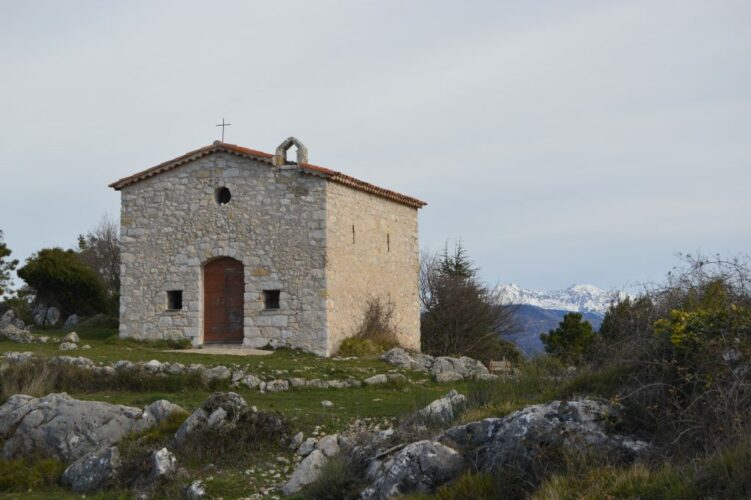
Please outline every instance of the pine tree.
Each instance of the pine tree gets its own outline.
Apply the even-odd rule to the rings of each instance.
[[[12,253],[3,240],[3,231],[0,229],[0,298],[7,292],[10,281],[11,272],[15,269],[18,263],[18,260],[8,258]]]

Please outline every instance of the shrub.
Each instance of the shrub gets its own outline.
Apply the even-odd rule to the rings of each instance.
[[[420,282],[420,298],[422,303],[421,330],[422,351],[435,356],[464,355],[486,362],[504,357],[517,362],[521,356],[513,345],[500,339],[503,334],[513,333],[516,329],[513,307],[503,305],[498,294],[477,279],[478,271],[469,259],[461,245],[457,245],[452,255],[446,248],[441,256],[424,256],[421,263]]]
[[[210,461],[214,463],[235,463],[239,460],[243,460],[260,451],[278,446],[282,439],[289,434],[290,426],[287,420],[278,412],[250,411],[243,414],[239,419],[236,428],[230,432],[223,430],[206,430],[192,437],[178,452],[183,460],[200,463]]]
[[[367,483],[366,472],[370,456],[374,450],[368,434],[354,435],[352,445],[341,449],[339,454],[327,460],[321,469],[319,478],[307,486],[299,493],[299,497],[306,500],[352,500],[360,498],[360,492]]]
[[[18,264],[18,260],[8,258],[12,253],[3,240],[3,233],[0,229],[0,298],[8,291],[7,289],[10,282],[11,273]]]
[[[399,345],[396,330],[393,324],[394,313],[394,304],[390,301],[383,301],[379,298],[374,298],[367,302],[362,321],[355,335],[344,340],[338,350],[338,356],[368,356],[377,355]]]
[[[60,248],[52,248],[42,250],[28,258],[24,266],[18,270],[17,274],[36,292],[37,300],[42,303],[58,306],[65,315],[73,313],[88,315],[98,312],[105,312],[107,306],[106,293],[103,285],[96,273],[80,261],[76,253],[71,250],[64,250]]]
[[[582,314],[578,313],[567,313],[556,329],[550,330],[548,334],[541,334],[540,337],[545,347],[546,352],[561,359],[564,363],[577,365],[582,362],[589,351],[595,339],[595,335],[590,323],[582,319]]]

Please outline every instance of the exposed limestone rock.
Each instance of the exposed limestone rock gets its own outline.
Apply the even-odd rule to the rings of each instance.
[[[304,457],[308,455],[315,449],[317,442],[315,438],[309,437],[303,442],[297,450],[297,454]]]
[[[116,446],[102,448],[86,454],[71,464],[64,472],[61,478],[61,482],[78,492],[87,492],[109,487],[117,475],[118,470],[121,465],[119,450]]]
[[[247,410],[247,403],[242,397],[235,393],[230,392],[226,393],[214,393],[195,411],[188,417],[175,434],[175,444],[182,447],[191,436],[206,430],[226,431],[235,428],[240,418]]]
[[[28,331],[19,328],[13,323],[2,325],[0,325],[0,340],[4,338],[13,342],[20,343],[34,343],[35,339]]]
[[[439,437],[439,441],[462,451],[479,450],[477,454],[477,465],[480,470],[491,471],[509,464],[519,467],[524,467],[532,463],[539,455],[541,449],[556,446],[585,451],[592,450],[631,458],[639,454],[647,448],[647,443],[609,432],[609,421],[618,419],[618,409],[606,403],[588,399],[570,401],[555,401],[550,403],[530,406],[503,418],[492,418],[452,428]]]
[[[80,320],[79,316],[75,314],[71,314],[66,320],[64,323],[63,328],[65,329],[69,329],[74,327],[77,326]]]
[[[399,451],[393,457],[380,461],[373,462],[368,472],[368,478],[373,482],[361,492],[361,498],[367,500],[373,499],[384,500],[412,492],[429,493],[434,491],[436,487],[453,479],[460,473],[463,467],[463,458],[458,452],[438,442],[426,440],[409,444]]]
[[[455,379],[455,373],[466,379],[480,378],[489,374],[488,370],[480,361],[466,357],[455,358],[447,357],[433,357],[425,354],[415,353],[410,353],[401,348],[394,348],[383,355],[382,359],[391,365],[406,369],[418,371],[428,372],[436,378],[440,376],[446,380]],[[453,375],[439,375],[450,372]]]
[[[303,432],[299,432],[291,439],[289,447],[293,450],[297,450],[301,445],[302,444],[304,439],[304,435]]]
[[[450,423],[458,416],[459,412],[463,409],[467,402],[467,398],[454,390],[452,390],[441,398],[432,402],[422,409],[418,411],[415,415],[419,421],[427,424]]]
[[[388,377],[384,374],[379,374],[372,376],[363,380],[364,384],[369,385],[377,385],[384,384],[388,382]]]
[[[152,419],[156,422],[160,422],[169,418],[173,415],[180,414],[185,414],[187,413],[182,407],[163,399],[162,400],[158,400],[151,403],[144,408],[144,412],[146,416]]]
[[[291,495],[298,492],[305,486],[314,482],[320,475],[320,469],[326,463],[327,459],[321,450],[313,450],[297,467],[290,478],[281,490],[286,495]]]
[[[76,350],[78,349],[78,345],[74,343],[70,342],[63,342],[59,344],[58,349],[61,351],[67,351]]]
[[[148,478],[149,483],[161,478],[170,476],[175,473],[177,466],[176,457],[167,448],[163,448],[152,453],[150,461],[150,470]]]
[[[188,500],[197,500],[206,497],[206,492],[204,483],[200,480],[196,480],[191,483],[185,490],[185,495]]]
[[[60,319],[61,312],[55,307],[49,307],[46,312],[44,322],[44,324],[49,326],[56,325]]]
[[[317,449],[321,451],[327,457],[331,457],[338,454],[340,450],[338,443],[338,435],[336,434],[324,436],[320,439],[317,444]]]
[[[78,334],[74,331],[68,333],[64,336],[62,340],[63,342],[78,343],[80,340]]]
[[[289,383],[287,380],[277,379],[278,380],[273,380],[261,385],[261,390],[268,392],[281,392],[289,390]]]
[[[57,458],[66,463],[73,461],[92,451],[115,444],[124,436],[131,432],[144,430],[154,423],[153,419],[144,416],[144,412],[137,408],[100,402],[76,400],[63,393],[37,398],[25,395],[13,395],[0,409],[0,440],[5,441],[2,452],[3,458],[12,458],[37,455]]]
[[[447,371],[445,372],[441,372],[436,374],[434,378],[436,382],[442,383],[459,381],[465,379],[462,375],[456,372],[452,371]]]
[[[225,366],[219,365],[205,370],[204,373],[208,380],[218,379],[219,380],[226,380],[230,379],[231,375],[231,371]]]

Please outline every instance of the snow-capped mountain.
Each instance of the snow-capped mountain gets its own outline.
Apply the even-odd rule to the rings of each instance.
[[[603,316],[611,302],[618,296],[618,292],[609,292],[592,285],[573,285],[566,289],[546,292],[525,289],[515,284],[501,284],[497,289],[502,300],[505,304],[528,305],[544,309],[588,313]]]

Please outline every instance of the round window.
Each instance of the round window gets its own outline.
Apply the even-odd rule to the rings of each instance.
[[[215,190],[215,200],[217,204],[221,205],[225,205],[229,203],[231,199],[231,195],[230,190],[226,187],[220,187]]]

